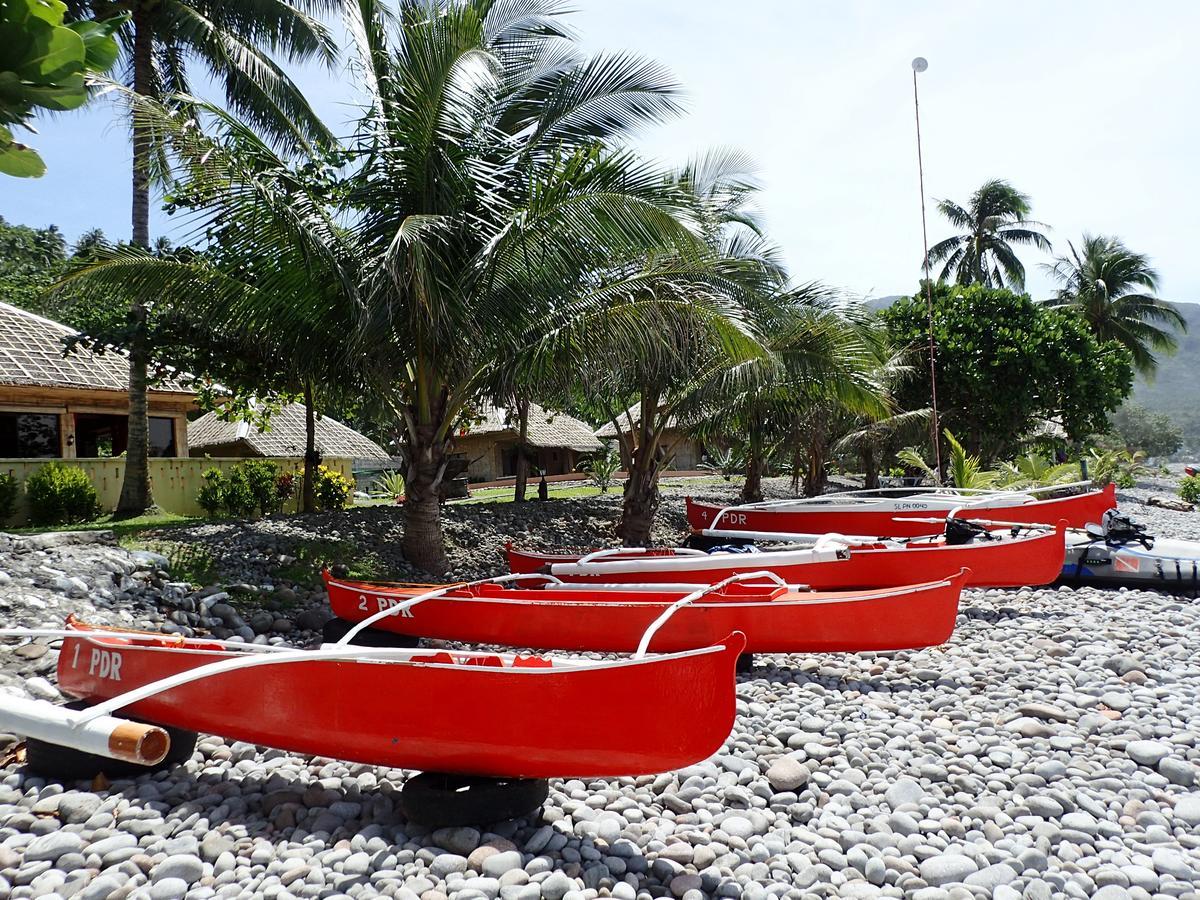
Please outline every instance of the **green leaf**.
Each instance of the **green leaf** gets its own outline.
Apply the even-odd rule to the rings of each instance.
[[[116,62],[119,52],[119,47],[114,37],[115,32],[130,19],[128,15],[123,15],[100,22],[84,21],[73,23],[67,27],[79,34],[85,45],[85,66],[88,71],[99,73],[107,72]]]
[[[16,177],[41,177],[45,172],[46,168],[44,162],[35,150],[25,145],[6,140],[3,134],[0,134],[0,173]]]

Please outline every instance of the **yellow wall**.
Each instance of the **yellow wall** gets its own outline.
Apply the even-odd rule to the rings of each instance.
[[[153,458],[148,461],[154,501],[163,511],[182,515],[197,516],[205,514],[195,500],[205,471],[213,466],[226,472],[246,460],[238,458]],[[101,508],[107,512],[115,509],[119,498],[125,463],[124,458],[70,459],[67,464],[85,469],[97,489]],[[13,474],[22,485],[27,477],[50,460],[0,459],[0,474]],[[352,479],[352,459],[346,458],[324,458],[322,464]],[[303,462],[299,457],[270,459],[282,469],[302,470]],[[1,526],[23,524],[26,519],[22,493],[15,518]]]

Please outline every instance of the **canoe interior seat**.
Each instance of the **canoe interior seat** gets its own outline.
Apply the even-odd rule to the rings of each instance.
[[[772,600],[782,596],[788,592],[789,588],[782,585],[766,585],[761,583],[747,582],[736,582],[725,586],[721,591],[712,595],[711,599],[745,600],[745,599]]]
[[[455,656],[448,652],[440,652],[432,655],[418,657],[414,661],[431,664],[454,665],[491,668],[504,668],[506,664],[503,658],[498,655],[491,654],[478,656]],[[508,666],[512,668],[553,668],[552,660],[534,656],[526,657],[514,656]]]

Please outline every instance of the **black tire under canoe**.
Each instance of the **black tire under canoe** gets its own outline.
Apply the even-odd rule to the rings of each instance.
[[[369,626],[356,635],[351,644],[358,646],[385,648],[411,648],[419,646],[419,638],[378,629]],[[356,623],[335,616],[322,627],[322,635],[324,643],[335,643],[345,636]]]
[[[409,820],[431,828],[471,825],[485,825],[525,816],[538,811],[547,800],[549,791],[548,781],[543,779],[496,779],[431,772],[423,772],[408,779],[400,791],[400,806]]]

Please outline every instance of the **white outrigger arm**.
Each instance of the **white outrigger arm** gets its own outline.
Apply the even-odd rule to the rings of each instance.
[[[646,656],[650,642],[659,629],[681,608],[734,583],[764,579],[786,588],[788,584],[776,573],[766,570],[736,574],[702,588],[684,596],[671,604],[651,623],[643,634],[633,658],[640,659]]]

